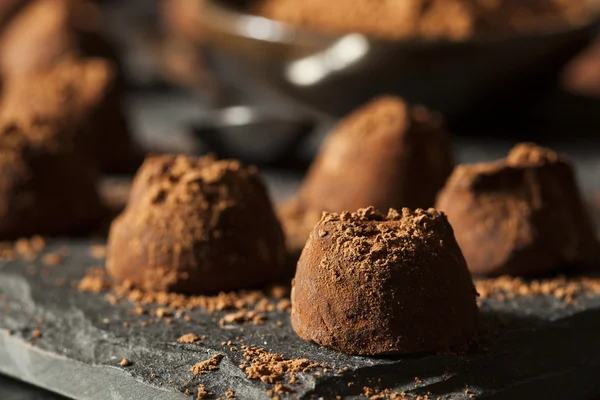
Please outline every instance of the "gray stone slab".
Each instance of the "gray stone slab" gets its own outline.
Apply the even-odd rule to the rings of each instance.
[[[319,375],[314,372],[302,374],[290,398],[332,398],[337,395],[357,399],[364,386],[386,388],[412,393],[458,399],[467,398],[466,387],[479,398],[594,398],[600,396],[600,340],[600,296],[583,297],[575,304],[566,304],[552,297],[527,297],[504,302],[485,300],[482,306],[482,332],[478,344],[465,355],[428,355],[387,358],[351,357],[300,340],[292,331],[287,313],[269,313],[265,325],[219,327],[218,318],[198,309],[191,312],[192,321],[176,318],[169,324],[163,322],[142,327],[141,323],[149,317],[134,315],[131,303],[122,302],[112,305],[101,295],[81,293],[70,287],[56,286],[56,279],[78,280],[86,269],[100,263],[89,256],[91,242],[58,241],[51,243],[44,252],[69,251],[63,265],[48,267],[39,262],[6,261],[0,262],[0,328],[12,331],[0,331],[0,372],[66,396],[78,399],[186,399],[182,392],[187,388],[193,390],[201,383],[221,398],[229,387],[242,399],[268,399],[267,390],[273,386],[246,377],[238,366],[243,358],[242,352],[229,350],[222,342],[242,337],[246,344],[258,346],[291,358],[307,358],[339,368],[349,367],[342,375],[332,371]],[[196,378],[189,371],[190,366],[217,353],[225,354],[218,371]],[[177,344],[176,338],[189,332],[208,336],[202,345]],[[48,272],[32,276],[27,271],[30,264]],[[134,362],[131,367],[123,368],[117,365],[123,356]],[[41,329],[43,336],[39,339],[32,339],[33,329]],[[422,382],[414,383],[417,376]]]

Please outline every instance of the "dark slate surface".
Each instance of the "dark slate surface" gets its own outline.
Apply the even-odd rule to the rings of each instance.
[[[246,343],[284,354],[290,358],[305,357],[317,362],[325,362],[337,368],[350,367],[346,373],[307,374],[295,385],[292,397],[309,398],[315,397],[332,398],[335,394],[355,399],[365,386],[384,388],[456,399],[467,398],[466,385],[479,398],[600,398],[600,340],[600,297],[584,298],[576,305],[566,305],[552,297],[524,298],[508,302],[485,301],[482,307],[482,337],[479,345],[463,356],[415,356],[392,359],[349,357],[300,341],[289,327],[289,316],[272,313],[264,326],[220,328],[217,319],[196,309],[191,323],[177,318],[172,324],[158,323],[142,329],[140,322],[148,318],[132,315],[130,304],[122,303],[112,306],[100,295],[78,293],[72,288],[55,286],[55,279],[65,277],[73,281],[82,276],[86,268],[100,264],[89,256],[89,242],[66,241],[53,243],[46,251],[50,252],[68,246],[70,254],[63,265],[42,268],[40,261],[35,262],[39,269],[49,271],[47,275],[30,276],[27,271],[28,262],[0,262],[0,329],[10,329],[12,334],[0,330],[0,372],[67,396],[80,399],[185,399],[185,388],[195,389],[200,382],[220,397],[231,387],[241,399],[266,399],[269,385],[247,379],[238,365],[243,355],[239,352],[231,352],[220,343],[242,336]],[[165,132],[175,132],[172,122],[166,125],[159,112],[167,100],[143,98],[143,116],[136,119],[138,128],[152,138],[163,138],[173,145],[173,151],[192,148],[184,135],[163,136]],[[574,144],[569,147],[555,146],[573,157],[581,183],[591,192],[600,189],[600,162],[596,147]],[[457,147],[457,159],[463,163],[504,157],[512,143],[499,141],[485,143],[461,140]],[[55,400],[57,396],[49,395],[0,376],[0,399],[42,399]],[[194,378],[189,371],[190,366],[218,352],[226,355],[218,372]],[[282,198],[293,192],[295,185],[288,174],[270,174],[275,196]],[[189,332],[208,336],[203,345],[183,345],[175,343],[178,336]],[[132,367],[122,368],[117,365],[123,356],[135,362]],[[31,335],[32,329],[41,329],[44,337],[33,341]],[[283,327],[275,326],[278,320],[284,321]],[[415,377],[419,377],[423,383],[415,384]],[[123,327],[122,321],[129,321],[129,327]],[[149,380],[152,373],[157,374],[157,379]]]
[[[465,356],[435,356],[431,355],[390,358],[350,357],[304,342],[295,336],[289,325],[289,317],[284,313],[271,313],[263,326],[234,326],[223,329],[219,327],[218,319],[199,310],[192,311],[192,322],[177,318],[170,324],[163,322],[142,327],[140,323],[150,317],[133,315],[131,303],[121,302],[112,307],[101,295],[80,293],[69,287],[55,285],[56,278],[78,279],[88,267],[98,265],[98,261],[89,257],[89,243],[55,241],[44,252],[69,251],[63,265],[48,267],[39,262],[12,261],[0,263],[0,328],[11,330],[0,332],[0,372],[70,397],[81,399],[187,399],[182,392],[187,388],[194,390],[200,382],[220,397],[231,387],[241,399],[268,399],[266,392],[271,386],[248,378],[238,366],[242,359],[241,351],[233,352],[220,343],[242,336],[246,343],[293,358],[308,357],[311,361],[326,363],[338,369],[348,367],[345,373],[304,374],[297,385],[291,385],[296,392],[291,396],[301,398],[345,396],[352,398],[359,395],[363,386],[390,388],[399,391],[458,399],[467,398],[466,387],[479,398],[593,398],[600,395],[597,379],[600,371],[600,296],[580,298],[578,304],[567,304],[550,297],[523,298],[507,302],[485,301],[482,307],[482,333],[478,344]],[[198,377],[191,376],[189,367],[217,353],[226,355],[218,371]],[[190,332],[208,336],[203,345],[175,343],[178,336]],[[125,368],[117,366],[123,356],[134,362],[133,366]],[[30,264],[45,272],[32,277],[27,271]],[[32,329],[41,329],[42,339],[32,339]],[[277,327],[276,321],[283,321],[283,327]],[[153,373],[159,377],[154,380],[149,379]],[[414,383],[417,376],[422,382]]]

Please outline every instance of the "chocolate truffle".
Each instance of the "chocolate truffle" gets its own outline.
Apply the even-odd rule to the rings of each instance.
[[[116,53],[103,37],[101,33],[102,20],[100,11],[94,4],[86,0],[32,0],[14,16],[6,26],[0,38],[0,72],[1,76],[14,75],[22,75],[45,70],[66,55],[75,54],[83,56],[98,56],[110,59],[114,62],[116,58]]]
[[[70,139],[68,124],[24,112],[21,116],[10,119],[0,118],[0,240],[9,240],[38,234],[53,236],[77,234],[87,232],[96,227],[103,214],[103,209],[96,190],[93,170],[87,163],[74,149]]]
[[[465,349],[474,338],[477,328],[478,312],[475,289],[464,259],[454,237],[452,229],[445,216],[433,209],[412,211],[404,207],[401,214],[391,208],[387,216],[379,213],[371,207],[354,213],[326,213],[312,232],[300,258],[291,293],[292,308],[291,317],[292,327],[300,337],[348,354],[375,355],[398,353],[439,352]]]
[[[373,206],[377,209],[426,208],[433,206],[436,194],[452,171],[453,165],[449,136],[445,130],[441,117],[420,106],[410,106],[401,99],[394,97],[382,97],[374,100],[343,119],[329,136],[311,167],[293,203],[282,207],[279,213],[290,244],[301,243],[300,249],[290,248],[291,252],[301,250],[311,230],[320,218],[323,211],[339,212]]]
[[[120,98],[115,86],[116,70],[113,64],[108,61],[97,58],[81,59],[65,58],[46,70],[25,76],[11,76],[6,81],[0,111],[0,115],[9,116],[20,113],[24,109],[28,109],[40,115],[66,119],[74,128],[75,142],[79,149],[96,162],[99,168],[105,172],[133,172],[141,164],[142,158],[135,149],[129,132],[129,128],[121,108]]]
[[[112,224],[109,236],[108,272],[118,280],[128,280],[144,290],[178,292],[188,294],[214,293],[263,285],[277,280],[282,272],[285,250],[283,234],[269,198],[256,168],[246,167],[234,160],[217,161],[212,157],[165,156],[150,156],[143,164],[134,181],[126,209]]]
[[[383,97],[375,100],[345,118],[330,135],[310,169],[299,193],[299,198],[302,203],[324,211],[339,212],[366,207],[371,205],[378,209],[399,208],[424,208],[433,206],[436,194],[452,171],[453,167],[449,137],[444,129],[441,118],[421,106],[410,106],[401,99],[393,97]]]
[[[591,266],[600,260],[599,246],[595,236],[593,224],[581,197],[571,165],[565,156],[532,144],[520,144],[513,148],[506,159],[495,162],[458,166],[439,195],[436,207],[446,213],[471,271],[476,274],[497,275],[503,274],[522,275],[535,275],[571,265]]]

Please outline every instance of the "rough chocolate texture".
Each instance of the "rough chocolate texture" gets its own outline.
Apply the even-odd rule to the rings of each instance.
[[[174,316],[172,323],[159,322],[142,326],[151,316],[132,313],[133,305],[123,301],[113,305],[100,294],[80,293],[69,286],[56,286],[55,279],[63,278],[72,281],[83,276],[85,269],[97,265],[100,261],[89,256],[91,243],[76,241],[55,241],[49,243],[46,253],[54,253],[67,246],[69,253],[62,265],[48,269],[50,274],[29,275],[26,267],[31,264],[44,268],[40,260],[0,262],[0,372],[4,373],[77,399],[104,400],[110,398],[143,399],[191,399],[182,393],[188,387],[194,394],[200,384],[220,398],[231,387],[240,399],[270,399],[266,392],[275,386],[248,378],[239,366],[244,360],[240,345],[257,346],[270,352],[281,353],[288,359],[304,358],[333,366],[326,372],[318,370],[297,374],[297,383],[289,386],[294,392],[281,399],[341,398],[356,399],[365,387],[391,388],[395,391],[435,398],[469,400],[465,386],[478,398],[509,398],[513,399],[550,398],[597,398],[600,394],[597,378],[600,373],[600,351],[597,338],[600,333],[600,297],[596,295],[579,297],[577,304],[566,304],[552,296],[518,297],[508,301],[482,299],[479,344],[463,355],[430,355],[378,358],[349,356],[302,340],[292,331],[288,312],[268,312],[265,324],[257,326],[234,325],[222,330],[217,320],[227,311],[215,316],[199,309],[190,312],[191,322]],[[190,367],[219,353],[225,355],[217,371],[196,377],[189,371]],[[176,339],[189,332],[207,336],[203,343],[179,344]],[[134,364],[126,369],[117,366],[124,356]],[[35,329],[42,330],[42,338],[32,341],[31,333]],[[221,342],[233,341],[239,351],[233,351]],[[417,376],[422,382],[414,383]]]
[[[122,111],[120,94],[116,85],[117,73],[115,65],[108,61],[97,58],[80,59],[68,57],[64,58],[42,72],[10,77],[5,80],[3,96],[0,106],[0,115],[11,117],[28,110],[44,117],[58,118],[73,126],[74,140],[80,151],[95,161],[100,169],[105,172],[113,172],[134,171],[141,163],[141,157],[135,149],[129,132],[129,128]]]
[[[432,209],[411,211],[405,207],[401,214],[391,208],[387,216],[380,214],[371,207],[354,213],[325,214],[313,231],[300,258],[292,290],[292,326],[300,337],[346,353],[372,355],[394,353],[436,352],[466,348],[473,341],[477,328],[476,292],[470,274],[445,216]]]
[[[446,213],[471,271],[477,274],[497,275],[501,274],[530,275],[543,273],[567,266],[594,267],[600,258],[600,247],[595,236],[594,224],[581,197],[570,162],[564,156],[532,144],[520,144],[513,148],[506,159],[495,162],[458,166],[439,195],[436,207]]]
[[[4,240],[37,234],[50,235],[64,235],[84,233],[94,228],[103,214],[103,210],[95,186],[95,175],[92,168],[75,150],[70,139],[69,128],[61,121],[44,118],[29,114],[24,114],[17,118],[10,119],[0,118],[0,239]]]
[[[109,237],[110,253],[107,266],[111,275],[121,280],[129,280],[145,289],[189,293],[209,293],[251,287],[276,281],[281,276],[285,254],[283,233],[274,213],[270,200],[256,168],[243,166],[237,161],[216,161],[213,157],[157,156],[147,159],[136,176],[126,209],[112,224]]]

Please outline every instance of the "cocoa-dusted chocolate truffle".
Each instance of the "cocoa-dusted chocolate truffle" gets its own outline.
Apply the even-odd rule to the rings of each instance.
[[[98,58],[81,59],[65,58],[45,71],[27,75],[14,76],[7,78],[0,108],[0,115],[9,116],[20,113],[24,109],[29,109],[39,115],[65,119],[76,128],[73,132],[75,142],[79,149],[96,162],[103,172],[133,172],[141,164],[142,158],[135,148],[131,138],[128,125],[121,108],[120,97],[115,85],[117,71],[111,62]]]
[[[451,152],[449,136],[445,130],[441,117],[421,106],[410,106],[400,98],[385,96],[374,100],[343,119],[329,136],[311,167],[293,203],[280,208],[280,215],[289,243],[304,243],[313,227],[320,218],[322,211],[339,212],[373,206],[377,209],[426,208],[433,206],[436,194],[452,171],[454,165]]]
[[[400,208],[426,208],[434,205],[436,194],[452,171],[454,165],[452,160],[449,137],[444,129],[441,117],[420,106],[410,106],[401,99],[394,97],[383,97],[374,100],[345,118],[330,135],[310,169],[299,193],[299,200],[310,207],[332,212],[342,212],[372,205],[377,209]]]
[[[211,157],[164,156],[148,157],[134,180],[126,210],[112,223],[109,236],[109,253],[107,264],[109,273],[118,280],[129,280],[142,289],[154,291],[169,291],[191,294],[213,293],[263,285],[277,280],[282,272],[285,250],[283,233],[273,211],[272,205],[256,168],[243,166],[240,162],[232,160],[218,161]]]
[[[497,275],[501,274],[532,275],[571,265],[591,266],[600,260],[599,246],[595,237],[593,223],[586,211],[571,165],[565,156],[532,144],[519,144],[512,149],[506,159],[495,162],[458,166],[439,195],[436,207],[446,213],[471,271],[477,274]]]
[[[476,291],[464,259],[454,237],[452,229],[445,216],[433,209],[412,211],[406,208],[400,213],[391,209],[386,217],[370,207],[354,213],[326,213],[313,230],[300,258],[291,293],[292,308],[291,317],[292,327],[300,337],[348,354],[373,355],[396,353],[439,352],[465,349],[476,335],[478,309],[476,303]]]
[[[0,240],[9,240],[39,234],[52,236],[78,234],[88,232],[96,227],[103,214],[103,209],[95,187],[95,176],[93,170],[74,148],[71,142],[67,124],[24,112],[18,117],[11,119],[0,118]]]
[[[86,0],[34,0],[27,3],[6,25],[0,37],[0,72],[1,76],[18,75],[24,75],[45,70],[66,55],[75,54],[83,56],[98,56],[116,61],[116,53],[112,46],[104,39],[101,33],[102,19],[100,10],[92,3]]]

